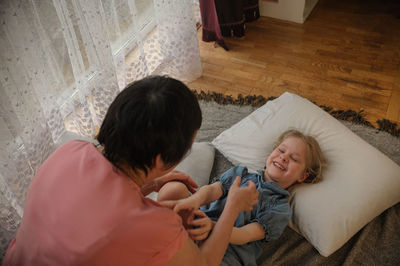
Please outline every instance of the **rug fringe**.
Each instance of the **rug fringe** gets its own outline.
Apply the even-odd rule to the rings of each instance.
[[[364,125],[382,131],[386,132],[394,136],[399,137],[400,135],[400,129],[397,124],[386,119],[381,119],[377,120],[378,128],[375,127],[372,123],[365,119],[365,115],[363,110],[357,112],[351,109],[345,110],[335,110],[331,107],[323,105],[319,105],[315,102],[313,103],[317,105],[322,109],[337,119],[348,121],[358,124]],[[263,96],[259,95],[248,95],[244,96],[240,94],[235,98],[230,95],[224,95],[221,93],[212,92],[208,91],[206,92],[202,91],[198,92],[196,90],[192,90],[198,100],[203,100],[213,102],[224,105],[228,104],[235,105],[243,106],[250,105],[254,107],[259,107],[263,105],[269,101],[278,98],[273,96],[267,98]]]

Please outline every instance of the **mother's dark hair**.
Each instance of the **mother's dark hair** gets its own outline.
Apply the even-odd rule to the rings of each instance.
[[[169,166],[177,164],[191,147],[193,135],[201,126],[202,118],[201,111],[197,99],[185,84],[173,78],[162,76],[150,76],[129,85],[117,96],[110,106],[104,119],[97,138],[100,144],[104,146],[104,156],[116,166],[127,164],[134,170],[140,169],[146,172],[153,167],[156,157],[159,153],[163,162]]]

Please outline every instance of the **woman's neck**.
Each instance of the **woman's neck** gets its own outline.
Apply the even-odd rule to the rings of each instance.
[[[147,178],[144,172],[139,170],[133,170],[128,164],[124,163],[121,163],[115,166],[119,169],[129,177],[134,182],[140,187],[142,187],[146,182]],[[97,150],[104,156],[104,148],[102,145],[98,145],[97,147],[96,145]]]
[[[132,169],[133,168],[126,164],[117,165],[119,166],[117,167],[122,171],[130,178],[140,187],[142,187],[147,181],[147,177],[143,171],[137,170],[136,171]]]

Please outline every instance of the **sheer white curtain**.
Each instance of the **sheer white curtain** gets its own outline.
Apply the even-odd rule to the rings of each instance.
[[[193,0],[1,0],[0,5],[0,143],[0,223],[1,229],[0,246],[2,254],[14,236],[23,213],[23,209],[29,185],[37,169],[54,149],[59,138],[67,131],[73,131],[84,136],[92,136],[99,126],[107,108],[118,92],[129,82],[151,74],[166,74],[184,81],[189,81],[201,76],[201,64],[197,42]]]

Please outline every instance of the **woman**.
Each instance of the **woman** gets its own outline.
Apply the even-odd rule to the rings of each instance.
[[[239,212],[250,209],[257,201],[257,193],[255,187],[240,188],[238,183],[230,189],[226,206],[217,224],[204,242],[199,247],[189,238],[179,215],[144,196],[153,191],[157,191],[166,183],[173,180],[182,181],[192,192],[196,185],[189,177],[172,171],[188,151],[201,124],[201,112],[195,96],[183,83],[172,78],[155,76],[143,79],[130,85],[119,94],[109,108],[99,132],[98,139],[100,146],[96,147],[90,143],[82,141],[70,141],[55,151],[39,169],[31,185],[20,227],[6,254],[3,265],[186,265],[190,263],[202,265],[219,264],[227,247],[234,222]]]

